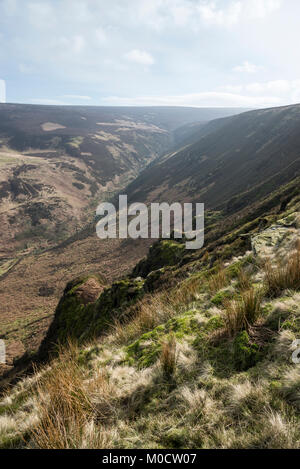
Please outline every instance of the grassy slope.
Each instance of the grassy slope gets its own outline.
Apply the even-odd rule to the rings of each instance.
[[[278,253],[286,266],[299,238],[299,181],[295,181],[250,211],[245,219],[230,220],[231,231],[227,231],[227,241],[222,234],[222,227],[215,223],[209,228],[206,251],[183,256],[179,264],[165,266],[157,272],[160,277],[158,290],[151,272],[141,283],[143,288],[147,285],[153,292],[128,298],[128,283],[104,291],[96,302],[82,308],[87,312],[91,308],[94,320],[101,319],[104,304],[110,305],[110,321],[100,324],[99,337],[87,339],[89,327],[74,315],[74,327],[80,326],[86,342],[78,334],[79,344],[69,346],[48,366],[32,377],[20,382],[3,400],[0,407],[0,439],[2,447],[95,448],[298,448],[300,443],[299,418],[299,366],[291,363],[292,343],[300,335],[299,282],[299,267],[295,276],[287,275],[278,292],[265,279],[263,260],[266,255],[275,267]],[[229,319],[236,311],[248,318],[240,326],[229,327]],[[249,252],[240,233],[251,235],[255,253]],[[262,291],[262,296],[254,306],[249,292]],[[85,283],[84,279],[69,286],[68,291],[75,295],[78,286]],[[217,252],[219,260],[224,258],[224,266],[211,262]],[[266,225],[261,228],[262,219]]]

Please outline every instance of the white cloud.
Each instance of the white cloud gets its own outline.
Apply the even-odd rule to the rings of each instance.
[[[262,67],[256,65],[251,63],[248,61],[244,61],[241,65],[234,67],[233,71],[241,73],[255,73],[262,69]]]
[[[300,79],[295,80],[280,80],[261,82],[255,82],[244,85],[225,85],[213,91],[176,95],[155,96],[123,97],[111,96],[102,100],[102,104],[113,105],[127,105],[142,106],[153,105],[207,107],[244,107],[259,108],[277,106],[300,102]]]
[[[34,104],[47,105],[66,105],[69,104],[65,102],[58,99],[42,98],[33,98],[28,101],[29,102]]]
[[[61,97],[67,99],[84,100],[89,100],[93,99],[89,96],[79,95],[75,95],[69,94],[71,95],[64,95]]]
[[[134,9],[137,14],[140,21],[157,30],[163,30],[173,25],[183,27],[191,28],[195,31],[199,30],[201,23],[207,26],[230,27],[238,24],[243,20],[254,20],[264,18],[280,8],[283,0],[227,0],[223,2],[219,0],[151,0],[138,0],[137,4]]]
[[[142,50],[134,49],[125,54],[124,57],[127,61],[143,65],[153,65],[154,63],[154,58],[147,52]]]
[[[280,105],[280,99],[275,96],[249,96],[242,94],[238,94],[215,91],[206,92],[166,96],[144,96],[132,98],[127,98],[114,96],[102,99],[102,104],[111,105],[138,106],[151,106],[155,105],[160,106],[181,106],[204,107],[263,107]]]
[[[274,80],[272,81],[251,83],[244,86],[244,90],[249,93],[258,95],[265,94],[273,94],[279,96],[283,98],[290,96],[291,97],[296,92],[300,91],[300,80]]]
[[[261,19],[266,17],[270,14],[279,9],[282,5],[282,0],[247,0],[245,6],[246,6],[245,10],[245,14],[250,18],[252,19],[261,18]]]
[[[5,103],[6,101],[6,85],[5,80],[0,79],[0,103]]]
[[[107,98],[109,103],[134,102],[132,96],[137,96],[136,103],[166,103],[198,105],[254,105],[283,103],[297,99],[300,95],[299,88],[290,81],[300,76],[300,62],[297,62],[295,49],[290,45],[299,43],[299,30],[297,20],[300,13],[300,0],[198,0],[114,0],[108,8],[107,0],[27,0],[0,0],[0,57],[1,69],[14,78],[9,85],[10,95],[16,101],[28,96],[29,81],[33,97],[39,102],[84,102],[86,94],[93,97],[87,104],[99,104],[99,100],[106,96],[119,96],[123,98]],[[64,97],[63,92],[71,94]]]
[[[212,2],[201,2],[198,6],[198,11],[203,21],[208,24],[211,24],[230,26],[238,22],[242,12],[242,3],[239,1],[231,2],[225,9],[218,8],[215,2],[211,1]]]

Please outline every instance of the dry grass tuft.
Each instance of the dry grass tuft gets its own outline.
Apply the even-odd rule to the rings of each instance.
[[[280,295],[285,289],[300,290],[300,242],[298,242],[295,251],[286,259],[284,264],[277,263],[274,267],[269,263],[266,264],[265,269],[265,281],[266,293],[268,296],[275,297]]]
[[[137,338],[141,335],[152,330],[157,326],[167,321],[175,315],[176,311],[176,304],[170,295],[165,293],[145,297],[137,304],[135,317],[128,320],[126,322],[116,321],[113,327],[113,342],[119,345],[123,345]]]
[[[229,279],[225,270],[225,269],[220,267],[220,270],[215,274],[211,276],[208,282],[208,288],[211,294],[215,294],[216,293],[220,290],[228,285],[229,281]]]
[[[226,331],[230,337],[232,337],[241,330],[245,330],[249,331],[250,326],[254,325],[258,319],[261,313],[262,291],[252,288],[241,293],[241,298],[238,300],[234,300],[227,302],[224,318],[225,323]]]
[[[172,378],[175,374],[177,361],[176,344],[176,340],[175,335],[171,334],[168,340],[162,344],[162,348],[160,357],[160,361],[163,373],[164,378],[168,380]]]
[[[240,269],[238,275],[238,280],[237,285],[241,292],[242,291],[243,291],[251,289],[251,278],[250,274],[243,269]]]
[[[106,412],[107,405],[100,407],[95,405],[92,398],[95,393],[102,397],[101,402],[105,402],[109,394],[107,380],[104,374],[86,383],[86,371],[77,364],[78,348],[73,344],[69,344],[68,350],[60,351],[59,359],[54,362],[52,367],[47,374],[40,381],[37,388],[39,422],[32,431],[32,439],[35,447],[46,449],[64,449],[90,447],[95,448],[104,447],[107,443],[106,438],[93,423]]]

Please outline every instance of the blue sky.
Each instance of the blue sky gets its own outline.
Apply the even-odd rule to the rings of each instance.
[[[299,52],[300,34],[299,30],[300,0],[111,0],[0,0],[0,101],[5,99],[5,83],[7,102],[54,104],[115,105],[167,105],[263,107],[300,102],[300,67]]]

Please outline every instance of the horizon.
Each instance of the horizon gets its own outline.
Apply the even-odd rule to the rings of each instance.
[[[293,44],[298,43],[298,22],[300,6],[296,0],[246,0],[242,3],[238,0],[153,0],[150,5],[147,0],[134,0],[127,4],[118,0],[107,10],[104,0],[83,0],[79,2],[68,0],[34,0],[25,3],[18,0],[0,0],[0,36],[1,42],[0,101],[15,104],[114,106],[144,107],[148,106],[212,108],[266,108],[297,104],[300,100],[300,67],[293,54]]]

